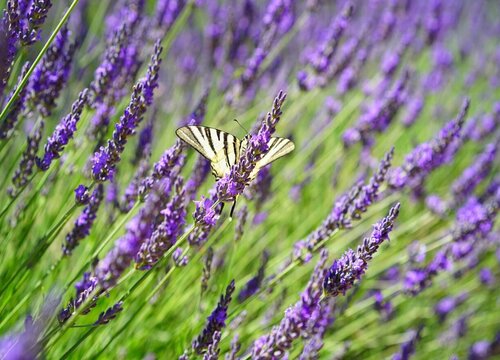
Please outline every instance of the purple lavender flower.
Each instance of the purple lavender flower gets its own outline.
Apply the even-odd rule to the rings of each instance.
[[[206,240],[209,234],[212,229],[216,224],[219,218],[220,214],[214,206],[215,202],[214,197],[210,198],[206,198],[202,196],[200,201],[195,201],[196,207],[193,217],[195,221],[195,225],[194,231],[189,234],[188,239],[188,243],[192,246],[199,246],[203,244]]]
[[[352,2],[348,1],[344,6],[339,16],[334,19],[327,32],[323,43],[318,47],[314,53],[309,56],[309,62],[316,73],[323,73],[327,69],[331,62],[332,57],[336,52],[337,47],[341,39],[343,34],[349,23],[353,13],[354,8]]]
[[[440,215],[444,215],[448,209],[448,204],[443,199],[436,195],[430,195],[425,198],[425,203],[428,209],[434,213]]]
[[[495,282],[495,278],[493,273],[490,268],[485,267],[480,270],[480,274],[479,275],[480,281],[483,285],[492,286]]]
[[[30,178],[33,172],[33,169],[35,165],[36,154],[38,151],[43,132],[44,126],[43,120],[34,131],[33,134],[28,136],[27,141],[27,145],[26,149],[23,153],[20,161],[19,166],[16,170],[12,178],[13,187],[9,188],[8,191],[11,196],[15,196],[24,186],[28,184]]]
[[[8,114],[5,119],[0,125],[0,139],[4,139],[8,138],[19,121],[19,117],[23,111],[26,107],[27,87],[25,86],[21,91],[11,108]],[[13,90],[9,96],[9,100],[12,97],[17,88],[20,84],[23,78],[26,74],[29,68],[29,63],[25,63],[18,78],[16,86]]]
[[[367,211],[368,207],[377,200],[379,187],[383,182],[390,167],[393,155],[393,149],[391,149],[384,157],[380,163],[378,169],[372,176],[366,185],[356,184],[351,189],[336,200],[329,216],[324,220],[322,225],[312,232],[307,238],[296,243],[294,249],[294,258],[307,262],[311,257],[312,252],[316,249],[316,247],[331,236],[335,230],[351,227],[351,221],[360,219],[362,214]]]
[[[408,339],[402,344],[400,350],[392,356],[392,360],[408,360],[415,351],[416,344],[420,339],[423,326],[419,326],[416,330],[411,330],[408,335]]]
[[[100,290],[98,290],[98,279],[90,274],[89,272],[85,272],[82,280],[75,285],[76,291],[75,299],[71,298],[67,306],[60,311],[58,315],[58,320],[61,324],[65,323],[82,304],[87,301],[90,296],[92,296],[87,307],[83,312],[85,314],[89,312],[96,304],[97,298],[99,295]]]
[[[238,293],[238,300],[240,303],[244,301],[248,298],[255,294],[259,289],[265,276],[265,270],[267,263],[269,259],[269,255],[266,250],[262,255],[261,265],[258,270],[258,273],[247,282],[242,290]]]
[[[40,170],[45,171],[49,169],[50,165],[54,159],[58,159],[65,147],[73,136],[77,129],[77,124],[80,118],[84,106],[87,102],[88,96],[88,90],[84,89],[79,95],[78,99],[73,103],[71,111],[68,115],[66,115],[56,127],[51,137],[49,137],[45,146],[45,155],[41,158],[36,157],[36,163]]]
[[[394,311],[392,303],[388,300],[384,299],[382,292],[379,290],[375,290],[373,294],[374,302],[374,307],[376,311],[380,314],[383,321],[388,321],[391,317],[392,316]]]
[[[193,340],[192,345],[192,349],[198,354],[204,353],[213,342],[213,337],[215,332],[219,332],[226,326],[225,322],[227,318],[227,310],[232,298],[231,297],[235,289],[235,283],[233,279],[227,287],[224,295],[221,295],[220,299],[216,307],[207,319],[206,325],[196,339]]]
[[[389,212],[388,216],[383,219],[378,223],[374,225],[373,231],[370,237],[364,239],[363,244],[358,247],[356,252],[349,248],[340,259],[336,260],[330,268],[327,275],[324,280],[323,287],[325,294],[334,297],[340,294],[345,294],[347,290],[351,288],[356,280],[359,280],[366,271],[368,266],[368,263],[376,252],[382,242],[389,239],[389,234],[392,230],[395,221],[399,213],[400,204],[396,204]]]
[[[174,262],[175,266],[179,267],[183,267],[187,265],[189,261],[189,257],[187,255],[183,255],[184,252],[182,248],[176,248],[172,254],[172,259]]]
[[[500,332],[497,331],[494,338],[490,341],[486,340],[477,341],[469,348],[469,352],[468,359],[471,360],[484,360],[492,358],[496,355],[500,354]]]
[[[212,342],[208,345],[207,350],[204,354],[203,356],[203,360],[216,360],[219,358],[219,354],[220,350],[219,347],[219,343],[221,339],[221,332],[219,331],[215,331],[212,337]]]
[[[237,195],[241,194],[250,181],[250,175],[255,167],[256,163],[264,156],[268,148],[268,144],[272,134],[274,133],[277,123],[282,115],[281,108],[286,98],[286,94],[281,91],[274,100],[272,112],[268,113],[267,116],[256,134],[252,134],[248,142],[248,147],[241,156],[239,161],[236,165],[232,167],[230,173],[218,181],[217,186],[217,194],[220,201],[232,201]]]
[[[139,188],[139,194],[141,198],[145,198],[151,188],[159,181],[166,178],[171,177],[178,173],[184,164],[184,156],[182,152],[184,145],[179,139],[174,145],[163,153],[159,161],[154,164],[153,171],[151,175],[143,179]]]
[[[442,7],[443,7],[442,0],[434,0],[430,2],[427,16],[425,18],[424,27],[426,31],[427,43],[432,45],[437,39],[439,34],[442,29],[442,18],[443,14]]]
[[[156,42],[155,49],[148,70],[146,77],[138,82],[134,87],[130,102],[124,113],[115,127],[112,138],[108,142],[106,147],[101,147],[94,155],[92,162],[92,177],[95,181],[100,182],[106,181],[113,177],[116,165],[120,160],[121,153],[124,151],[128,138],[134,134],[137,127],[142,120],[148,105],[152,103],[153,90],[157,87],[158,74],[159,66],[161,62],[160,56],[162,48],[159,42]]]
[[[116,241],[114,248],[110,250],[104,259],[100,262],[95,270],[95,275],[103,288],[107,289],[113,286],[121,275],[136,257],[145,241],[152,237],[155,230],[163,219],[158,215],[158,209],[162,209],[166,208],[173,184],[170,179],[164,179],[156,184],[149,195],[144,206],[139,212],[126,226],[127,231],[123,236]]]
[[[473,162],[472,165],[464,170],[459,178],[454,181],[452,185],[452,190],[453,194],[456,199],[465,199],[473,192],[476,187],[490,172],[493,166],[493,164],[496,158],[497,150],[497,145],[492,143],[487,145],[486,146],[483,152],[476,157]]]
[[[95,220],[99,208],[103,198],[103,185],[99,184],[89,198],[88,203],[80,215],[75,221],[73,229],[66,235],[66,240],[62,247],[63,254],[67,256],[71,255],[72,251],[76,248],[81,240],[88,236]]]
[[[105,325],[109,323],[112,320],[117,317],[118,313],[122,311],[123,307],[122,308],[123,302],[119,301],[111,307],[109,308],[105,311],[100,313],[100,314],[94,325]]]
[[[460,111],[456,118],[445,125],[434,139],[429,143],[424,143],[417,146],[411,153],[406,156],[405,162],[402,167],[396,168],[389,176],[388,182],[394,189],[400,189],[406,186],[410,186],[414,189],[418,189],[426,176],[436,168],[449,161],[452,155],[449,152],[453,144],[460,136],[461,129],[466,117],[469,106],[469,101],[467,98],[464,102]]]
[[[73,59],[76,48],[75,43],[69,40],[70,32],[66,27],[63,27],[56,37],[49,49],[35,69],[29,81],[27,88],[27,105],[31,108],[36,108],[43,117],[49,117],[56,106],[56,101],[69,77]]]
[[[453,297],[449,296],[442,299],[434,306],[434,311],[440,323],[444,322],[448,315],[464,302],[466,301],[468,297],[466,293]]]
[[[275,326],[270,333],[262,336],[255,341],[252,348],[252,358],[257,359],[282,359],[287,350],[291,348],[292,342],[300,336],[307,338],[317,333],[320,333],[325,326],[323,321],[325,320],[323,310],[319,304],[322,292],[322,282],[327,272],[325,266],[328,256],[328,251],[322,250],[320,259],[317,264],[305,289],[301,295],[301,299],[293,306],[287,309],[284,316],[279,325]]]
[[[43,24],[47,16],[48,12],[52,5],[52,2],[49,0],[33,0],[33,1],[27,15],[27,21],[26,28],[22,29],[21,41],[23,45],[30,45],[36,42],[40,37],[40,28]]]
[[[365,146],[369,145],[373,142],[372,137],[375,132],[383,132],[391,123],[406,100],[406,96],[405,89],[407,85],[409,77],[409,72],[405,71],[401,79],[396,82],[387,96],[382,100],[377,99],[363,114],[358,120],[353,130],[359,134],[355,139],[361,140]],[[348,138],[344,137],[344,146],[352,146],[354,142],[348,140],[353,137],[351,134]]]
[[[144,178],[146,178],[151,166],[150,166],[149,162],[150,152],[148,155],[144,155],[144,158],[141,159],[136,169],[134,176],[125,190],[120,202],[120,210],[125,213],[131,210],[135,203],[139,197],[139,193],[141,189],[141,184]],[[143,151],[151,151],[147,149]]]
[[[12,65],[17,52],[17,43],[20,37],[20,14],[18,1],[8,0],[6,5],[7,8],[4,14],[1,22],[0,41],[3,51],[2,56],[0,59],[0,94],[3,94],[9,78],[12,69]]]
[[[80,205],[84,205],[87,204],[90,198],[89,189],[86,185],[80,185],[74,190],[75,194],[75,202]]]
[[[401,121],[405,127],[409,127],[415,123],[422,111],[424,106],[424,97],[420,96],[416,96],[409,101],[405,115],[402,119]]]

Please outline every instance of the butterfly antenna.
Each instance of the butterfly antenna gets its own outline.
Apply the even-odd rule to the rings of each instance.
[[[249,133],[247,129],[244,127],[242,125],[237,119],[233,119],[233,121],[235,121],[245,132],[247,134]]]

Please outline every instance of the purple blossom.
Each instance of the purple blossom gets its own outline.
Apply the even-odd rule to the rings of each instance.
[[[323,332],[328,323],[328,316],[326,316],[324,309],[320,304],[320,300],[322,292],[322,282],[327,272],[325,266],[328,256],[328,251],[322,250],[320,259],[317,264],[305,289],[302,293],[299,301],[294,305],[286,310],[284,316],[279,325],[275,326],[270,333],[263,335],[254,342],[252,349],[252,358],[257,359],[281,359],[292,346],[293,341],[300,337],[308,338],[315,334]]]
[[[400,189],[406,186],[410,186],[414,189],[418,189],[428,174],[443,164],[449,161],[452,155],[449,152],[455,141],[460,138],[460,133],[468,111],[470,101],[466,99],[463,104],[461,110],[455,119],[447,123],[440,131],[437,136],[428,143],[424,143],[417,146],[411,153],[407,155],[404,164],[400,167],[393,170],[389,177],[388,181],[391,186],[396,189]]]
[[[479,275],[480,282],[484,285],[492,286],[495,282],[495,278],[493,273],[490,268],[485,267],[481,269]]]
[[[26,107],[27,87],[25,86],[21,91],[12,106],[4,121],[0,125],[0,139],[5,139],[9,137],[16,126],[19,120],[20,115]],[[26,74],[29,68],[29,63],[25,63],[18,78],[17,82],[15,87],[9,96],[9,101],[13,95],[17,88],[20,84],[23,78]]]
[[[451,296],[446,297],[440,300],[434,307],[434,311],[440,323],[444,322],[448,315],[464,302],[467,300],[468,296],[466,293],[459,295],[455,297]]]
[[[195,227],[193,231],[189,234],[188,239],[188,243],[192,246],[199,246],[203,244],[206,240],[211,230],[215,226],[220,215],[219,209],[215,205],[215,197],[213,196],[210,198],[206,198],[202,196],[200,201],[195,201],[196,207],[193,217],[195,221]]]
[[[117,317],[118,313],[122,311],[123,307],[122,308],[123,302],[119,301],[111,307],[100,313],[100,314],[94,325],[105,325],[109,323],[112,320]]]
[[[281,108],[286,98],[286,94],[281,91],[274,100],[272,112],[268,113],[257,133],[252,134],[248,141],[248,146],[241,156],[239,162],[231,168],[230,173],[218,181],[217,186],[217,195],[220,201],[233,201],[235,197],[242,193],[245,188],[251,180],[251,174],[254,169],[257,162],[264,156],[267,151],[270,139],[275,130],[277,123],[282,115]]]
[[[90,272],[85,272],[82,280],[75,285],[76,291],[75,299],[71,298],[67,306],[60,311],[58,315],[58,320],[61,324],[65,323],[82,304],[87,301],[89,302],[87,307],[83,311],[84,314],[88,313],[96,304],[97,299],[99,290],[98,289],[98,280],[95,276],[91,276]],[[91,295],[93,297],[89,300],[88,300]]]
[[[219,343],[221,339],[221,332],[216,330],[213,334],[211,343],[207,346],[207,350],[204,354],[203,356],[203,360],[216,360],[219,358],[219,354],[220,350],[219,347]]]
[[[36,108],[43,117],[49,117],[56,106],[56,101],[60,94],[69,77],[73,59],[76,48],[76,44],[70,41],[70,32],[65,26],[60,31],[42,59],[35,69],[31,77],[27,86],[27,105],[31,108]]]
[[[52,135],[48,139],[44,149],[46,154],[41,158],[36,157],[36,163],[40,170],[45,171],[49,169],[50,165],[54,159],[58,159],[65,147],[73,136],[77,129],[77,124],[80,118],[84,106],[87,102],[88,96],[88,90],[84,89],[79,95],[78,99],[74,102],[70,113],[64,117],[56,127]]]
[[[257,274],[248,281],[238,295],[238,300],[240,303],[244,301],[248,298],[255,294],[259,289],[264,279],[265,275],[265,270],[267,263],[269,259],[269,255],[266,250],[262,255],[262,259]]]
[[[126,226],[126,233],[116,241],[115,245],[98,265],[94,273],[103,289],[107,289],[115,285],[122,273],[126,270],[137,255],[143,245],[153,234],[155,230],[162,221],[161,214],[158,214],[158,209],[162,209],[166,208],[173,184],[169,179],[165,179],[157,183],[148,197],[145,204],[138,213]]]
[[[335,18],[326,33],[325,38],[322,43],[309,57],[309,62],[314,70],[317,74],[325,72],[329,66],[344,32],[348,25],[352,16],[354,7],[351,1],[345,3],[339,16]]]
[[[18,1],[10,0],[5,4],[7,5],[1,22],[0,43],[5,52],[0,59],[0,94],[3,94],[9,78],[14,60],[17,53],[17,43],[20,37],[20,14]]]
[[[375,290],[373,294],[374,302],[374,306],[375,310],[379,313],[384,321],[386,321],[390,319],[393,314],[394,311],[393,306],[389,299],[384,299],[382,292],[379,290]]]
[[[108,142],[106,147],[102,146],[94,155],[92,161],[92,177],[94,181],[103,182],[112,178],[117,164],[120,160],[121,153],[124,151],[128,138],[134,134],[137,127],[142,120],[147,108],[152,102],[153,91],[158,85],[158,72],[161,61],[160,56],[162,48],[159,42],[156,42],[154,52],[145,78],[140,80],[134,87],[130,102],[119,121],[115,126],[115,130],[112,137]]]
[[[23,153],[18,167],[15,172],[12,178],[13,187],[9,188],[8,191],[11,196],[15,196],[23,187],[27,185],[33,172],[34,167],[36,162],[36,154],[38,151],[43,132],[45,122],[41,121],[37,128],[34,130],[33,134],[27,137],[27,145],[26,149]]]
[[[486,146],[482,153],[477,156],[472,163],[472,165],[464,170],[458,179],[455,180],[451,186],[453,194],[456,199],[465,199],[473,192],[476,187],[490,172],[493,166],[493,164],[496,158],[497,150],[497,145],[492,143],[487,145]]]
[[[362,214],[367,211],[368,207],[376,201],[378,196],[378,191],[391,165],[393,154],[393,148],[386,153],[377,170],[365,185],[358,184],[354,185],[351,189],[336,200],[330,214],[317,229],[312,232],[307,238],[296,243],[294,249],[294,258],[307,262],[311,257],[312,252],[324,241],[330,237],[337,229],[350,228],[353,220],[359,220]]]
[[[67,256],[71,255],[72,251],[76,248],[81,240],[88,236],[95,220],[99,208],[103,198],[103,188],[102,184],[99,184],[89,198],[88,203],[83,210],[79,217],[75,220],[73,229],[66,235],[66,240],[62,247],[63,254]],[[88,189],[86,189],[87,193]]]
[[[30,8],[27,14],[27,20],[26,28],[22,29],[21,41],[23,45],[30,45],[34,43],[40,39],[40,34],[41,30],[39,30],[45,21],[49,10],[53,3],[49,0],[33,0]]]
[[[405,127],[409,127],[415,123],[422,111],[424,106],[424,97],[420,96],[417,96],[412,98],[409,102],[407,106],[407,109],[405,114],[401,121]]]
[[[346,291],[352,287],[355,281],[360,279],[367,269],[368,263],[376,252],[384,240],[389,240],[389,233],[392,231],[394,223],[399,213],[400,204],[397,204],[390,209],[388,216],[383,219],[378,223],[374,225],[373,231],[370,237],[364,239],[363,244],[358,246],[356,252],[349,248],[340,259],[336,260],[330,268],[327,275],[324,280],[323,287],[325,293],[329,296],[334,297],[340,294],[345,295]]]
[[[74,191],[75,195],[75,202],[80,205],[84,205],[87,204],[90,198],[89,189],[88,187],[83,185],[79,185]]]
[[[408,334],[408,338],[405,342],[401,344],[400,350],[392,356],[392,360],[408,360],[415,351],[416,344],[421,338],[421,334],[423,327],[422,325],[415,330],[410,330]]]
[[[228,307],[231,301],[231,296],[235,289],[235,283],[233,279],[227,287],[224,295],[221,295],[220,299],[216,307],[207,319],[205,326],[197,338],[193,340],[192,345],[193,350],[198,354],[205,352],[210,345],[213,344],[213,337],[215,332],[220,332],[226,325],[227,313]]]
[[[184,164],[184,156],[182,152],[184,145],[179,139],[174,145],[163,153],[159,161],[154,164],[152,174],[142,180],[139,189],[139,194],[141,198],[145,198],[151,188],[159,181],[166,178],[175,176],[180,170]]]
[[[172,259],[174,262],[175,266],[179,267],[183,267],[187,265],[189,261],[189,257],[187,255],[183,255],[184,252],[182,248],[176,248],[172,254]]]

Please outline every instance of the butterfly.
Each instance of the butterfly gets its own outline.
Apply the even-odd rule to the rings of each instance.
[[[185,126],[176,130],[176,135],[182,140],[191,146],[204,157],[209,160],[212,172],[217,181],[230,172],[232,166],[238,163],[241,155],[246,151],[249,139],[249,134],[241,140],[234,136],[218,129],[202,126]],[[268,144],[268,151],[256,164],[250,175],[249,181],[253,180],[261,169],[272,162],[294,150],[294,143],[288,139],[276,137],[272,137]],[[236,202],[235,200],[231,212],[231,217]]]

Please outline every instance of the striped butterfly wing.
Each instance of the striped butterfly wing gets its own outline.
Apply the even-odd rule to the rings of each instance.
[[[241,143],[239,139],[230,134],[214,128],[199,126],[185,126],[176,130],[177,136],[191,146],[203,156],[211,162],[212,173],[217,179],[221,178],[230,171],[231,167],[239,160]]]
[[[268,144],[268,150],[266,154],[257,162],[255,167],[252,171],[250,175],[250,180],[254,180],[258,173],[262,168],[276,160],[286,155],[295,149],[294,143],[290,139],[276,137],[272,137]],[[242,149],[246,149],[247,144],[247,140],[243,139],[241,147]],[[243,150],[240,151],[242,154]]]

